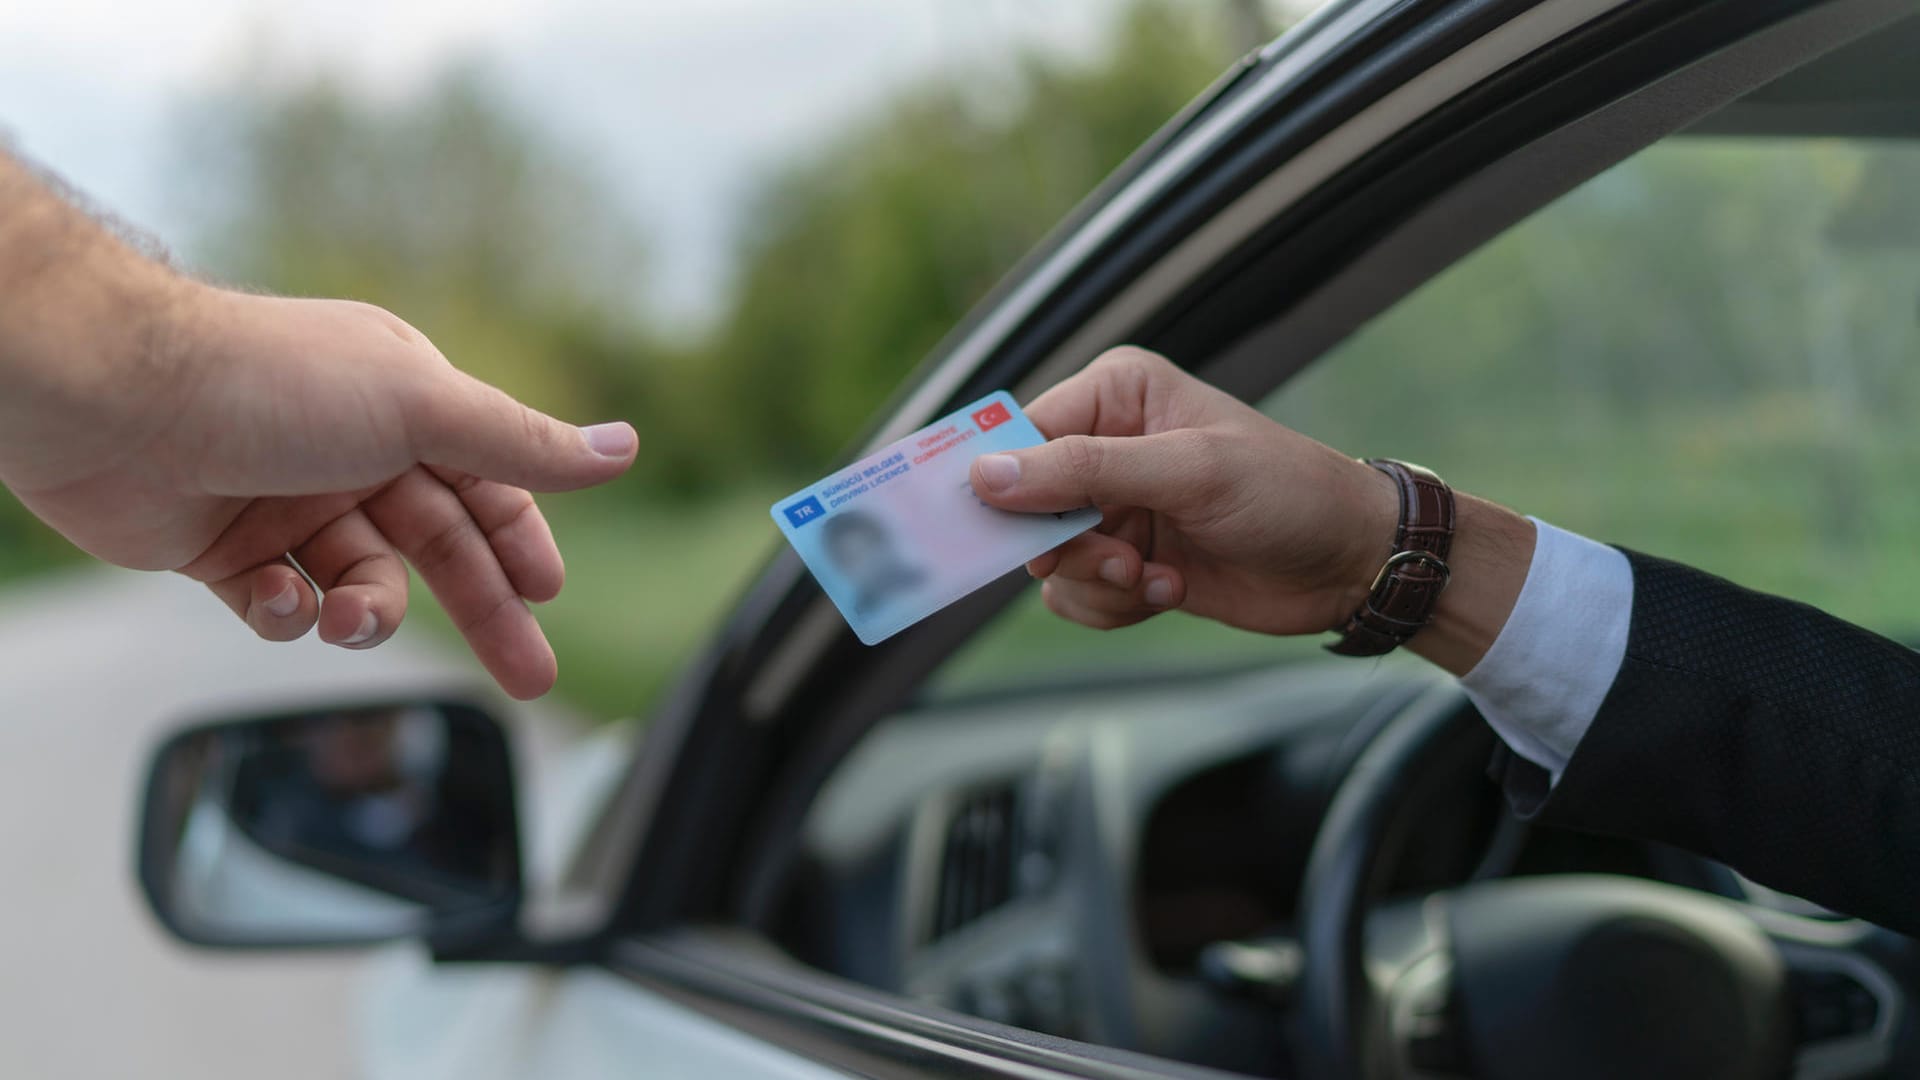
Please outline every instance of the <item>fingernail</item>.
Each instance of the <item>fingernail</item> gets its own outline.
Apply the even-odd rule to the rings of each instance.
[[[1158,608],[1165,608],[1171,606],[1173,599],[1173,587],[1171,582],[1163,577],[1157,577],[1149,580],[1144,589],[1144,598],[1149,605]]]
[[[579,428],[590,449],[598,455],[611,458],[624,458],[636,448],[637,433],[625,422],[610,422]]]
[[[340,644],[345,647],[355,647],[366,643],[372,639],[378,629],[378,619],[375,612],[371,610],[365,613],[359,626],[353,634],[341,640]]]
[[[1126,566],[1123,559],[1117,557],[1104,560],[1100,565],[1098,571],[1099,577],[1110,584],[1123,587],[1127,584],[1126,579]]]
[[[981,479],[988,489],[997,492],[1005,491],[1017,483],[1020,472],[1020,466],[1017,459],[1007,454],[989,454],[979,457],[976,463]]]
[[[296,614],[300,605],[300,596],[295,584],[290,580],[280,593],[263,604],[265,611],[272,616],[283,618]]]

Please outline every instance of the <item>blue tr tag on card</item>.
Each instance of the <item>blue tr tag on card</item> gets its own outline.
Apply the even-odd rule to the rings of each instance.
[[[1099,523],[1102,515],[1094,506],[1055,514],[1012,513],[988,506],[976,497],[969,482],[970,463],[981,454],[1040,445],[1044,438],[1005,391],[994,393],[773,504],[771,516],[862,642],[872,646]]]

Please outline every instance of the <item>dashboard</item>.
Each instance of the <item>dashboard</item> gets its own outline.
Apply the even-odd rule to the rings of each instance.
[[[886,991],[1018,1027],[1200,1064],[1270,1075],[1289,1071],[1284,995],[1262,994],[1209,964],[1210,949],[1289,942],[1306,862],[1328,801],[1374,734],[1440,677],[1415,663],[1299,664],[1037,690],[931,704],[877,725],[831,777],[803,825],[803,857],[791,880],[777,941],[803,962]],[[1413,806],[1392,859],[1386,895],[1410,894],[1480,878],[1579,871],[1637,875],[1737,896],[1738,881],[1716,864],[1650,844],[1523,826],[1510,817],[1480,758]]]

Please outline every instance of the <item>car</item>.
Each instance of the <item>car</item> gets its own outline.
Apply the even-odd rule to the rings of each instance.
[[[791,551],[778,550],[630,746],[602,738],[548,776],[538,856],[523,858],[514,751],[483,702],[348,696],[183,729],[155,751],[140,835],[140,881],[159,920],[182,940],[228,951],[405,943],[381,954],[360,1018],[369,1076],[1367,1077],[1864,1076],[1920,1074],[1913,1008],[1920,954],[1905,936],[1771,891],[1702,856],[1653,843],[1524,826],[1483,775],[1495,740],[1455,682],[1412,662],[1350,662],[1170,615],[1108,637],[1049,620],[1019,570],[875,648],[860,644]],[[1337,0],[1232,69],[1107,180],[904,381],[862,444],[873,449],[998,388],[1027,401],[1115,344],[1138,343],[1335,445],[1391,447],[1587,531],[1618,530],[1888,629],[1910,607],[1912,515],[1875,499],[1910,489],[1912,400],[1891,400],[1920,358],[1920,4],[1896,0]]]

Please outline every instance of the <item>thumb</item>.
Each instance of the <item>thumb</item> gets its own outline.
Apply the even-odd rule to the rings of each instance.
[[[448,467],[490,480],[535,491],[563,491],[601,484],[623,473],[636,460],[638,435],[625,421],[578,428],[531,409],[497,388],[449,367],[447,379],[435,381],[424,404],[407,419],[416,454],[423,463]]]
[[[1002,509],[1030,512],[1057,512],[1092,505],[1115,505],[1157,510],[1171,509],[1190,489],[1191,470],[1187,467],[1190,445],[1181,431],[1147,436],[1124,437],[1066,436],[1029,449],[983,455],[974,461],[969,475],[975,492],[982,500]]]

